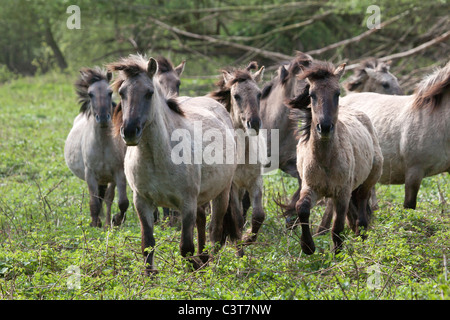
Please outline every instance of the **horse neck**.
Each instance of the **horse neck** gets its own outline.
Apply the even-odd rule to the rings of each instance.
[[[311,126],[310,138],[308,142],[310,146],[311,153],[318,163],[324,166],[330,166],[335,154],[336,154],[335,149],[337,145],[336,143],[339,139],[339,132],[338,128],[339,122],[338,120],[334,132],[330,138],[326,140],[320,139],[316,131],[314,123]]]
[[[165,104],[164,100],[159,92],[155,91],[154,102],[152,106],[150,106],[150,117],[151,121],[144,127],[143,132],[142,143],[139,143],[140,148],[153,154],[155,160],[166,161],[170,156],[171,145],[170,142],[170,135],[176,128],[176,127],[171,114],[169,114],[169,109]]]
[[[101,146],[104,146],[112,141],[113,134],[112,129],[112,123],[106,128],[102,128],[97,124],[95,119],[93,115],[91,115],[88,119],[88,125],[91,129],[93,134],[90,135],[90,139],[95,143]]]

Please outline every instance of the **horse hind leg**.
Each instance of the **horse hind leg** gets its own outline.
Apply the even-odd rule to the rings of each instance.
[[[224,245],[227,237],[228,237],[233,241],[240,241],[242,237],[241,229],[243,222],[242,210],[238,209],[241,204],[237,195],[237,190],[235,190],[235,186],[229,188],[225,188],[212,202],[212,211],[210,229],[210,241],[212,244],[215,251],[216,251]]]
[[[416,209],[417,201],[417,197],[424,174],[422,170],[414,168],[409,168],[406,173],[405,182],[405,197],[403,206],[407,209]]]
[[[207,205],[199,206],[197,208],[197,213],[196,222],[198,238],[198,253],[203,263],[207,263],[209,259],[209,255],[208,254],[204,249],[205,249],[206,239],[206,208],[209,203],[205,204]]]

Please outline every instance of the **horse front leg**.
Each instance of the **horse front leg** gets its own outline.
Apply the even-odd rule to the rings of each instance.
[[[155,241],[153,233],[154,220],[153,213],[156,206],[152,202],[145,198],[140,196],[137,192],[133,192],[133,201],[140,221],[141,233],[141,247],[142,253],[144,257],[145,268],[145,272],[148,274],[158,273],[156,269],[154,269],[153,257],[154,253]]]
[[[347,213],[350,201],[351,193],[347,194],[343,194],[333,199],[333,204],[335,208],[336,212],[335,220],[332,229],[332,239],[334,244],[334,248],[335,254],[339,252],[342,246],[343,240],[340,235],[344,229],[345,225],[345,220]]]
[[[90,207],[91,221],[90,226],[95,227],[101,227],[101,222],[99,218],[102,207],[102,203],[100,195],[98,182],[95,178],[94,174],[87,171],[85,179],[87,183],[90,197],[89,205]]]
[[[301,239],[301,243],[302,251],[306,254],[310,255],[314,253],[315,247],[313,239],[310,230],[309,222],[310,210],[314,206],[317,196],[315,192],[311,189],[305,186],[304,186],[300,193],[300,197],[296,204],[296,211],[298,215],[301,224],[302,232]]]
[[[189,260],[192,264],[195,270],[200,268],[204,264],[201,260],[195,257],[194,258],[195,249],[193,235],[194,237],[194,229],[197,219],[197,210],[196,199],[188,204],[184,204],[181,211],[182,219],[182,225],[181,234],[180,249],[181,255]],[[203,226],[203,222],[199,221],[200,226],[200,230],[199,237],[201,238],[205,236],[201,230]]]
[[[115,183],[112,182],[108,184],[104,198],[106,206],[107,211],[106,209],[105,227],[108,228],[111,226],[111,211],[112,205],[115,195],[115,187],[116,187]]]
[[[118,204],[120,212],[113,216],[113,225],[116,226],[120,226],[125,221],[126,217],[125,215],[127,210],[129,206],[129,202],[126,189],[127,185],[126,179],[124,174],[122,172],[118,174],[117,173],[116,182],[118,193]]]
[[[252,212],[252,221],[251,232],[245,237],[244,242],[246,244],[250,244],[255,242],[257,238],[258,233],[265,219],[265,213],[262,202],[262,197],[263,181],[262,176],[258,176],[256,180],[252,185],[249,190],[251,205],[253,209]]]
[[[331,199],[327,199],[326,202],[326,208],[323,215],[320,225],[318,226],[316,231],[316,235],[321,235],[325,234],[329,231],[331,224],[334,212],[334,207],[333,203]]]

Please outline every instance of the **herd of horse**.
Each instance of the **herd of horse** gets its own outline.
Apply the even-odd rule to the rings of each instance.
[[[260,86],[265,69],[252,62],[245,67],[224,69],[214,91],[198,97],[179,97],[180,77],[185,67],[185,61],[176,67],[167,58],[149,58],[137,53],[106,65],[106,68],[83,68],[75,85],[81,109],[66,140],[64,152],[67,166],[79,178],[86,181],[90,195],[91,226],[102,227],[100,217],[103,201],[106,205],[106,226],[118,226],[125,222],[125,213],[129,206],[126,189],[131,187],[134,206],[141,224],[141,246],[147,272],[155,272],[153,256],[155,244],[153,229],[159,207],[176,209],[181,215],[181,256],[186,257],[196,269],[201,267],[229,240],[235,242],[238,255],[243,256],[245,246],[255,242],[266,215],[263,207],[263,167],[268,165],[260,161],[249,163],[249,154],[254,152],[247,140],[259,135],[261,129],[268,129],[265,146],[271,159],[277,158],[278,168],[298,180],[298,187],[287,204],[278,204],[283,208],[288,227],[301,226],[301,247],[305,254],[313,254],[316,249],[310,229],[309,213],[317,201],[326,198],[326,207],[322,222],[316,232],[327,232],[334,217],[331,230],[334,250],[338,251],[342,245],[342,233],[346,220],[353,231],[363,237],[376,207],[375,184],[405,184],[404,207],[415,209],[419,188],[423,178],[450,171],[450,62],[421,81],[412,95],[403,95],[396,77],[389,72],[389,64],[367,58],[342,85],[340,79],[345,70],[345,63],[336,67],[328,62],[317,60],[299,51],[293,60],[280,65],[269,83]],[[224,158],[229,154],[230,143],[218,144],[223,150],[215,150],[218,161],[209,161],[175,163],[172,158],[174,148],[182,140],[186,147],[183,152],[193,152],[200,147],[203,151],[210,147],[211,139],[193,140],[199,122],[204,133],[208,130],[220,131],[224,140],[230,142],[234,161]],[[206,252],[206,215],[210,211],[209,237],[213,252]],[[120,212],[111,217],[111,207],[117,186]],[[244,232],[247,209],[252,208],[251,228]],[[197,229],[198,255],[194,255],[194,228]],[[246,139],[237,139],[234,129],[245,133]],[[271,144],[278,144],[278,154],[271,154]],[[116,105],[112,97],[114,91],[121,98]],[[340,99],[341,86],[347,94]]]

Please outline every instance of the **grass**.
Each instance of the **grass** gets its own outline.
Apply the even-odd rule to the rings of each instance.
[[[155,262],[159,272],[154,278],[143,275],[143,262],[140,252],[140,228],[133,206],[127,211],[127,221],[122,227],[110,230],[91,228],[86,185],[69,171],[63,157],[64,142],[78,109],[72,84],[75,78],[71,75],[49,74],[41,77],[18,79],[0,86],[1,105],[0,130],[0,299],[68,299],[87,300],[110,299],[290,299],[383,299],[450,299],[450,290],[446,260],[450,257],[450,200],[450,176],[444,174],[425,179],[422,183],[417,210],[403,210],[403,186],[377,186],[380,207],[366,239],[362,241],[349,230],[345,231],[346,238],[344,250],[336,256],[331,253],[332,242],[329,235],[315,237],[316,253],[310,256],[303,255],[299,246],[300,230],[286,231],[280,209],[276,205],[273,199],[288,199],[295,189],[296,182],[281,172],[265,177],[264,201],[267,217],[256,244],[246,248],[246,256],[237,259],[233,245],[227,244],[206,268],[193,272],[179,253],[180,229],[160,222],[155,227],[156,248]],[[318,206],[313,209],[312,226],[319,224],[324,207]],[[116,203],[112,210],[118,211]],[[191,88],[196,84],[187,83]]]

